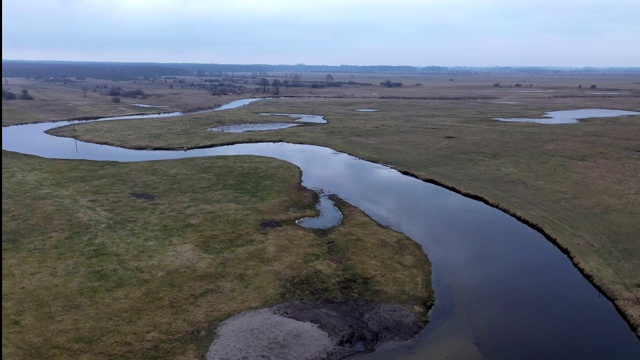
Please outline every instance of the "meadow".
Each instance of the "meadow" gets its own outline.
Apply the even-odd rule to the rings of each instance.
[[[92,354],[102,357],[197,357],[203,354],[218,322],[233,314],[298,297],[343,299],[353,297],[412,304],[423,315],[433,297],[429,289],[429,264],[420,247],[407,238],[382,227],[348,204],[340,203],[346,221],[328,232],[298,228],[293,220],[313,213],[314,194],[300,187],[300,173],[295,167],[275,160],[249,157],[202,159],[127,164],[48,160],[3,151],[3,356],[25,358]],[[215,96],[203,88],[158,81],[113,81],[89,79],[65,84],[14,78],[4,79],[4,88],[27,89],[35,100],[3,100],[3,126],[19,123],[164,111],[191,111],[215,107],[236,98],[257,96],[270,98],[232,111],[192,114],[184,117],[82,124],[54,130],[55,135],[131,148],[158,149],[188,149],[243,142],[276,141],[322,145],[367,160],[389,165],[408,174],[482,200],[513,215],[543,232],[614,304],[640,335],[640,195],[637,184],[640,167],[640,117],[589,119],[576,124],[555,125],[497,122],[494,117],[539,117],[548,111],[593,108],[640,111],[640,85],[636,77],[621,75],[542,75],[538,74],[470,75],[332,74],[339,87],[282,87],[278,92],[253,85],[243,94]],[[233,134],[205,131],[212,126],[294,120],[265,116],[260,113],[289,113],[323,115],[328,124],[309,124],[284,130]],[[144,97],[114,99],[104,91],[113,87],[143,90]],[[325,74],[304,74],[302,81],[325,81]],[[283,227],[262,229],[259,222],[274,219]],[[384,81],[403,82],[401,87],[381,87]],[[185,84],[198,84],[202,78],[187,78]],[[151,194],[153,199],[140,198],[131,194]],[[286,74],[273,74],[271,78],[287,79]]]

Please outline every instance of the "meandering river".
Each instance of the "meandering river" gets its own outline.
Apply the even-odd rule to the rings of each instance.
[[[539,233],[499,210],[445,189],[402,174],[392,168],[369,162],[324,147],[284,143],[243,144],[185,151],[160,151],[134,150],[82,142],[73,139],[50,136],[45,131],[72,122],[51,122],[6,127],[2,128],[2,149],[46,158],[128,162],[229,155],[255,155],[271,157],[290,162],[302,169],[302,185],[326,195],[334,194],[362,210],[379,223],[405,234],[423,246],[431,261],[436,302],[430,313],[430,322],[415,341],[389,350],[382,349],[361,358],[407,359],[446,358],[530,359],[640,359],[640,341],[609,301],[580,274],[567,257]],[[230,109],[256,100],[252,99],[232,103],[216,110]],[[133,117],[115,117],[95,120],[100,121],[123,119]],[[173,113],[165,116],[177,116],[183,113]]]

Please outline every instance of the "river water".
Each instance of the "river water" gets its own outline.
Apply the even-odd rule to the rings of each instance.
[[[325,196],[336,195],[362,210],[379,223],[405,234],[423,246],[431,261],[436,302],[430,313],[430,322],[415,341],[362,356],[363,359],[482,359],[640,359],[640,341],[608,300],[583,277],[566,256],[539,233],[499,210],[445,189],[402,174],[390,167],[365,161],[324,147],[285,143],[244,144],[183,151],[163,151],[133,150],[89,143],[47,135],[45,131],[72,122],[56,122],[2,127],[2,148],[6,150],[48,158],[130,162],[226,155],[258,155],[280,159],[296,165],[302,169],[302,185]],[[249,104],[245,101],[226,105],[225,109]],[[125,117],[99,119],[103,121]]]

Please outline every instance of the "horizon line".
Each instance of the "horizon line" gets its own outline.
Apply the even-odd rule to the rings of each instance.
[[[640,66],[586,66],[532,65],[394,65],[384,64],[368,65],[346,64],[334,65],[297,63],[293,64],[253,63],[216,63],[194,62],[165,62],[143,61],[114,61],[78,60],[60,60],[42,59],[38,60],[26,59],[2,59],[2,62],[38,62],[61,63],[77,63],[116,64],[154,64],[161,65],[165,64],[169,65],[174,64],[199,65],[224,65],[247,66],[288,66],[293,67],[297,66],[314,67],[401,67],[424,68],[432,67],[451,68],[534,68],[557,69],[640,69]]]

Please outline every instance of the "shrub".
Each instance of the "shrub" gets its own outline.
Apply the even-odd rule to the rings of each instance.
[[[139,97],[137,96],[143,97],[147,95],[140,89],[134,89],[136,90],[131,90],[121,91],[123,92],[119,95],[126,97]]]
[[[392,82],[388,79],[383,82],[380,83],[380,85],[388,88],[397,87],[402,87],[403,83],[401,82]]]
[[[115,96],[113,98],[112,96],[111,102],[114,103],[120,103],[121,101],[121,99],[119,97]]]
[[[21,89],[21,94],[19,98],[23,100],[33,100],[33,98],[32,96],[28,94],[28,90],[23,89],[22,91]]]
[[[17,98],[16,94],[14,93],[3,89],[2,92],[2,98],[6,100],[13,100]]]

